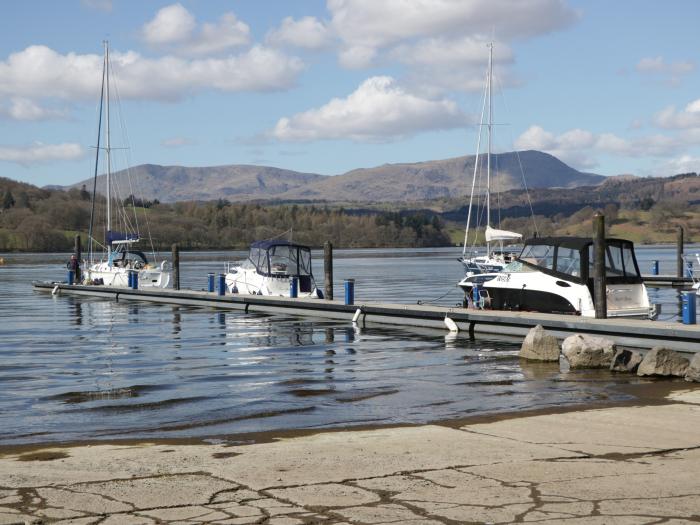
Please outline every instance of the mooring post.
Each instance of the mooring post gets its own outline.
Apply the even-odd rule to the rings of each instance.
[[[81,238],[80,234],[76,234],[74,240],[74,251],[76,256],[77,262],[75,280],[79,285],[82,281],[82,273],[80,267],[82,256]]]
[[[677,278],[681,279],[685,277],[684,266],[683,254],[684,250],[684,232],[682,226],[678,226],[677,229]]]
[[[607,319],[606,273],[605,275],[605,222],[604,215],[598,212],[593,216],[594,228],[594,291],[595,317],[598,319]]]
[[[325,291],[325,298],[328,300],[333,300],[333,247],[331,241],[326,241],[324,244],[324,269]]]
[[[172,244],[172,257],[173,279],[173,290],[180,290],[180,274],[179,265],[180,261],[179,256],[179,247],[177,243]]]

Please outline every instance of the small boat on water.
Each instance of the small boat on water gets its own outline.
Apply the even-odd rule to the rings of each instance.
[[[571,237],[541,237],[527,240],[519,256],[499,272],[465,277],[458,285],[465,293],[465,298],[476,299],[476,305],[483,308],[498,310],[516,310],[579,315],[586,317],[595,317],[593,278],[593,240],[589,238]],[[606,273],[608,317],[645,318],[655,318],[657,314],[656,305],[651,305],[639,269],[632,241],[608,238],[606,242],[605,269]]]
[[[322,297],[322,291],[317,288],[312,269],[311,251],[310,247],[283,240],[267,240],[253,243],[250,248],[248,257],[242,264],[229,264],[225,278],[226,289],[230,293],[234,293],[290,297],[290,288],[292,279],[296,278],[298,286],[298,297]]]
[[[113,201],[118,192],[112,180],[112,149],[110,135],[110,78],[109,45],[105,41],[104,50],[103,69],[99,119],[92,201],[93,205],[88,236],[89,250],[82,281],[86,284],[100,284],[113,287],[126,287],[130,285],[129,272],[136,272],[139,288],[168,288],[171,284],[171,273],[168,263],[164,260],[157,264],[151,264],[143,252],[131,247],[141,239],[137,229],[139,224],[133,195],[131,196],[133,215],[128,214],[122,199],[118,203]],[[93,235],[95,219],[95,204],[97,200],[97,176],[101,150],[105,150],[106,164],[105,238],[104,244],[97,242]],[[94,260],[93,243],[101,244],[104,253],[101,261]],[[100,146],[103,112],[105,117],[105,126],[106,142],[104,147]],[[131,230],[126,233],[113,230],[113,214],[120,229]]]

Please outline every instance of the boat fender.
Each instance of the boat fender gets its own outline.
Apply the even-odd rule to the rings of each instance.
[[[455,333],[459,331],[459,329],[457,325],[454,320],[453,320],[449,317],[446,316],[444,320],[444,324],[445,324],[449,331]]]
[[[239,293],[238,289],[236,285],[235,283],[232,288],[231,293],[235,294]]]
[[[317,298],[320,299],[324,299],[324,295],[321,289],[316,289],[317,294]]]
[[[361,307],[357,309],[354,314],[352,320],[353,323],[357,323],[360,317],[363,313],[363,309]]]
[[[164,271],[166,268],[167,261],[165,260],[163,260],[160,265],[160,269]]]
[[[59,285],[55,285],[55,286],[52,291],[52,295],[58,295],[59,291]]]

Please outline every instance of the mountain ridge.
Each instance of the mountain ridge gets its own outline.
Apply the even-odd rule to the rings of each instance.
[[[130,188],[129,175],[139,183],[135,189],[143,199],[165,202],[224,199],[235,202],[262,200],[283,200],[384,202],[413,201],[469,195],[476,156],[468,155],[454,158],[406,163],[391,163],[369,168],[359,168],[333,176],[302,172],[275,167],[241,164],[201,167],[167,166],[144,164],[112,174],[113,184],[120,197],[126,198],[132,191],[119,191],[119,187]],[[528,188],[572,188],[599,184],[607,180],[605,176],[577,171],[550,154],[532,150],[492,154],[492,191],[504,191],[522,188],[520,166],[524,169]],[[479,191],[483,192],[485,188],[484,156],[479,156]],[[52,186],[52,188],[69,188],[92,187],[92,177],[68,186]],[[98,188],[106,186],[105,175],[99,175]]]

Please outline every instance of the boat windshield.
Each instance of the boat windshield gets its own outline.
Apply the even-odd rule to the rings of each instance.
[[[266,249],[261,247],[252,248],[250,252],[249,259],[259,272],[266,275],[287,276],[308,276],[312,275],[311,264],[311,253],[309,248],[293,245],[281,244],[270,246]]]
[[[533,272],[537,271],[537,270],[529,266],[518,260],[516,260],[511,262],[504,266],[503,270],[500,272],[507,273],[522,273]]]
[[[518,258],[524,261],[537,266],[548,269],[553,270],[554,260],[555,246],[544,244],[534,244],[530,245],[526,245]]]

